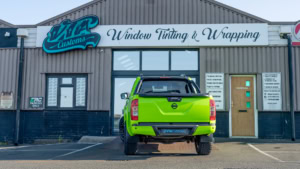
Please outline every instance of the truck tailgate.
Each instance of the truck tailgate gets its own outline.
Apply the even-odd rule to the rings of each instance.
[[[139,122],[197,122],[210,122],[210,111],[209,102],[210,98],[205,96],[185,97],[172,97],[175,98],[180,98],[180,100],[175,101],[167,97],[146,97],[139,97]]]

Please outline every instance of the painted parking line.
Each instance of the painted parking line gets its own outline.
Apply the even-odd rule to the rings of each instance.
[[[77,153],[91,148],[102,144],[103,143],[96,143],[98,144],[94,144],[90,146],[80,149],[78,149],[74,151],[64,154],[60,155],[50,159],[48,160],[52,160],[62,157],[64,157]]]
[[[286,162],[284,161],[283,161],[265,152],[259,149],[253,145],[249,143],[248,142],[248,146],[249,146],[258,152],[272,159],[277,161],[278,162]]]
[[[47,144],[33,145],[19,146],[4,147],[0,147],[0,151],[7,150],[14,150],[24,148],[37,147],[46,146],[59,145],[63,145],[68,143],[56,143],[54,144]]]

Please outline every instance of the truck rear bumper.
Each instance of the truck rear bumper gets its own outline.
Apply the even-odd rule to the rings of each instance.
[[[132,135],[136,135],[157,136],[188,136],[205,135],[209,135],[214,133],[216,129],[215,123],[203,122],[204,123],[199,122],[201,123],[145,123],[133,124],[130,128]]]

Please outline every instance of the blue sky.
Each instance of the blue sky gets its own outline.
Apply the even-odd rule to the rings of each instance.
[[[36,24],[49,18],[62,13],[66,11],[74,8],[88,2],[93,0],[7,0],[0,5],[0,19],[2,19],[13,24]],[[216,0],[218,1],[234,7],[257,16],[271,21],[296,21],[300,20],[300,13],[299,9],[300,5],[300,0]]]

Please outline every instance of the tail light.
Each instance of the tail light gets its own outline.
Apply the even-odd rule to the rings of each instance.
[[[210,102],[210,121],[212,121],[216,120],[216,108],[215,101],[211,99]]]
[[[132,101],[131,106],[131,120],[138,120],[138,100],[136,99]]]

